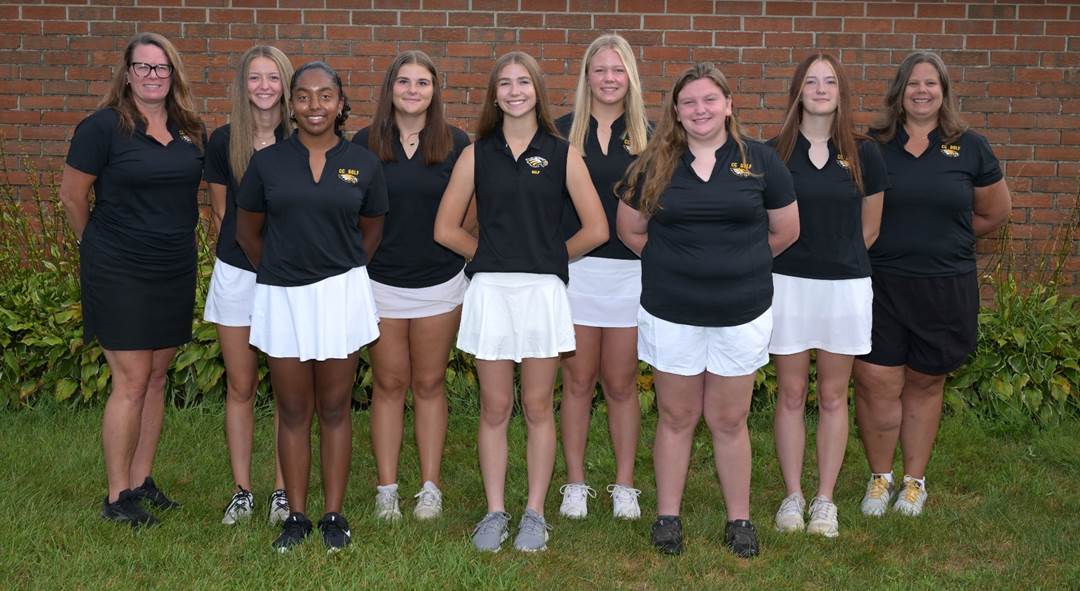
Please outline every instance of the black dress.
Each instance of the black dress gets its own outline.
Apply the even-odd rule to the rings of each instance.
[[[76,129],[66,161],[73,168],[97,177],[94,183],[95,199],[80,247],[80,268],[85,342],[96,338],[104,348],[112,350],[141,350],[174,347],[190,340],[195,296],[196,260],[195,228],[198,218],[197,194],[205,155],[171,119],[166,125],[174,139],[166,146],[147,134],[145,124],[138,124],[131,134],[119,126],[119,113],[108,107],[85,118]]]

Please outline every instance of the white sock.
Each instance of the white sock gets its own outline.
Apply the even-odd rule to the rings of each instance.
[[[872,477],[881,477],[885,479],[889,483],[890,487],[894,482],[892,472],[886,473],[872,473]]]
[[[377,493],[397,493],[398,487],[398,483],[393,483],[388,485],[377,485]]]
[[[905,475],[905,479],[910,479],[918,483],[920,487],[924,490],[925,490],[925,476],[922,478],[914,478],[909,475]]]

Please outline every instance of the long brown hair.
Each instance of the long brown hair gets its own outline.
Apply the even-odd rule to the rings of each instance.
[[[524,67],[529,74],[536,94],[536,105],[535,110],[538,126],[547,133],[557,137],[561,136],[554,124],[547,96],[546,86],[542,72],[538,64],[534,58],[526,53],[519,51],[512,51],[498,58],[491,72],[477,128],[477,138],[482,138],[492,133],[501,126],[503,117],[502,111],[496,105],[497,86],[499,74],[503,68],[511,64],[518,64]]]
[[[907,56],[900,65],[884,97],[884,110],[877,124],[871,127],[879,142],[886,143],[894,138],[898,130],[906,121],[906,114],[903,109],[903,97],[905,88],[915,66],[922,63],[929,63],[937,70],[942,90],[942,102],[938,115],[938,125],[941,130],[942,140],[948,142],[954,141],[967,130],[968,126],[961,120],[955,98],[951,92],[951,85],[946,66],[941,57],[936,53],[929,51],[918,51]]]
[[[622,36],[615,34],[605,34],[594,40],[587,49],[583,58],[576,88],[573,112],[574,116],[567,140],[582,154],[585,154],[584,142],[590,125],[592,102],[592,91],[587,79],[591,61],[600,50],[609,49],[615,52],[623,62],[628,80],[628,90],[623,100],[624,118],[626,125],[626,133],[629,137],[629,150],[631,154],[641,154],[647,143],[649,126],[645,110],[641,84],[635,57],[629,44]]]
[[[233,176],[237,183],[242,179],[254,151],[253,141],[255,130],[253,107],[248,95],[247,78],[251,63],[257,58],[266,58],[275,63],[281,79],[282,95],[279,100],[280,121],[284,128],[286,137],[292,133],[292,122],[289,116],[290,81],[293,73],[293,68],[287,56],[277,48],[267,45],[256,45],[243,54],[232,85],[229,152],[229,161]]]
[[[784,122],[777,138],[776,149],[783,161],[788,162],[794,149],[804,114],[802,99],[807,74],[810,67],[817,62],[824,62],[831,66],[837,81],[838,100],[837,109],[833,116],[830,132],[830,137],[840,154],[849,164],[848,170],[859,192],[863,192],[863,185],[857,141],[866,137],[856,133],[852,116],[851,98],[849,81],[841,65],[835,57],[827,53],[814,53],[802,60],[795,69],[788,92],[788,106]]]
[[[676,117],[676,106],[679,94],[686,85],[700,79],[709,79],[721,90],[727,99],[731,99],[732,93],[724,75],[712,63],[698,63],[684,71],[676,81],[665,101],[660,121],[655,132],[644,151],[629,167],[622,180],[615,186],[615,193],[621,195],[624,201],[629,202],[640,187],[641,196],[638,209],[643,215],[650,216],[659,209],[659,197],[669,184],[678,161],[688,148],[686,131]],[[746,141],[733,109],[725,121],[726,132],[737,145],[743,166],[748,165]]]
[[[446,122],[441,95],[442,82],[433,61],[425,52],[418,50],[411,50],[400,53],[387,69],[380,92],[377,109],[370,127],[368,146],[383,162],[395,161],[393,145],[398,139],[399,133],[394,116],[393,89],[401,67],[407,64],[417,64],[427,69],[432,78],[433,91],[431,101],[426,112],[425,128],[421,132],[422,140],[420,146],[426,164],[430,165],[444,162],[453,150],[453,138],[450,127]]]
[[[172,70],[169,90],[165,100],[166,113],[201,151],[206,127],[194,108],[194,101],[180,56],[174,45],[162,35],[150,32],[144,32],[136,35],[129,41],[124,52],[122,67],[116,71],[110,88],[99,104],[98,108],[113,108],[119,115],[122,129],[129,133],[133,131],[137,122],[146,123],[145,119],[138,109],[131,95],[131,89],[127,82],[127,73],[131,67],[133,50],[139,45],[153,45],[158,47],[164,52]]]

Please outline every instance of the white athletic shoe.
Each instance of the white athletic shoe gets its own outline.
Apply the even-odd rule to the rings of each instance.
[[[611,495],[613,506],[613,516],[617,519],[636,520],[640,518],[641,513],[638,501],[641,491],[637,489],[618,484],[609,484],[606,490]]]
[[[269,525],[274,526],[284,523],[291,512],[288,498],[284,489],[277,489],[272,492],[269,500],[268,517],[268,521]]]
[[[563,496],[560,512],[562,516],[572,519],[584,519],[587,515],[587,498],[590,496],[596,498],[596,491],[583,482],[579,483],[568,483],[559,488]]]
[[[414,510],[414,517],[419,520],[427,520],[436,518],[440,516],[442,511],[442,497],[440,489],[431,481],[425,481],[420,491],[414,496],[417,500]]]
[[[872,475],[867,485],[866,492],[861,503],[861,510],[864,515],[879,517],[885,514],[892,497],[893,489],[892,484],[884,476]]]
[[[249,520],[253,511],[253,496],[251,492],[238,486],[238,491],[233,494],[230,502],[224,512],[222,523],[226,525],[232,525],[242,520]]]
[[[809,511],[810,518],[806,530],[809,534],[818,534],[830,538],[839,536],[837,509],[836,505],[829,499],[823,496],[817,496],[810,502]]]
[[[902,487],[897,496],[893,509],[901,514],[914,517],[921,514],[928,495],[924,485],[922,485],[915,479],[908,475],[905,475],[902,483]]]
[[[786,497],[782,502],[775,516],[775,527],[777,531],[786,532],[802,531],[805,527],[804,513],[806,505],[804,497],[799,492]]]
[[[386,521],[398,521],[402,516],[399,507],[399,498],[396,484],[391,485],[378,486],[375,501],[375,515],[378,519]]]

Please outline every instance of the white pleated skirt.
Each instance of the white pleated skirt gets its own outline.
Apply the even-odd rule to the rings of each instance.
[[[371,283],[379,317],[384,318],[404,319],[425,318],[450,312],[462,304],[468,282],[463,270],[446,282],[433,286],[421,288],[406,288],[391,286],[372,280]]]
[[[204,309],[204,320],[228,327],[250,327],[256,280],[255,273],[233,266],[219,259],[216,259]]]
[[[575,349],[575,337],[569,302],[565,286],[559,277],[554,275],[523,273],[477,273],[472,278],[466,291],[457,343],[458,348],[483,360],[511,360],[518,362],[525,358],[550,358]]]
[[[637,326],[637,319],[641,290],[641,260],[625,260],[595,257],[583,257],[569,264],[569,284],[567,288],[574,324],[587,326],[620,328]]]
[[[795,277],[774,273],[773,326],[769,353],[783,355],[818,349],[841,355],[861,355],[871,351],[871,339],[873,292],[870,278],[835,280],[824,280]]]
[[[362,266],[309,285],[289,287],[256,284],[249,343],[272,357],[297,358],[301,361],[336,359],[343,359],[380,336],[375,304],[366,268]]]

